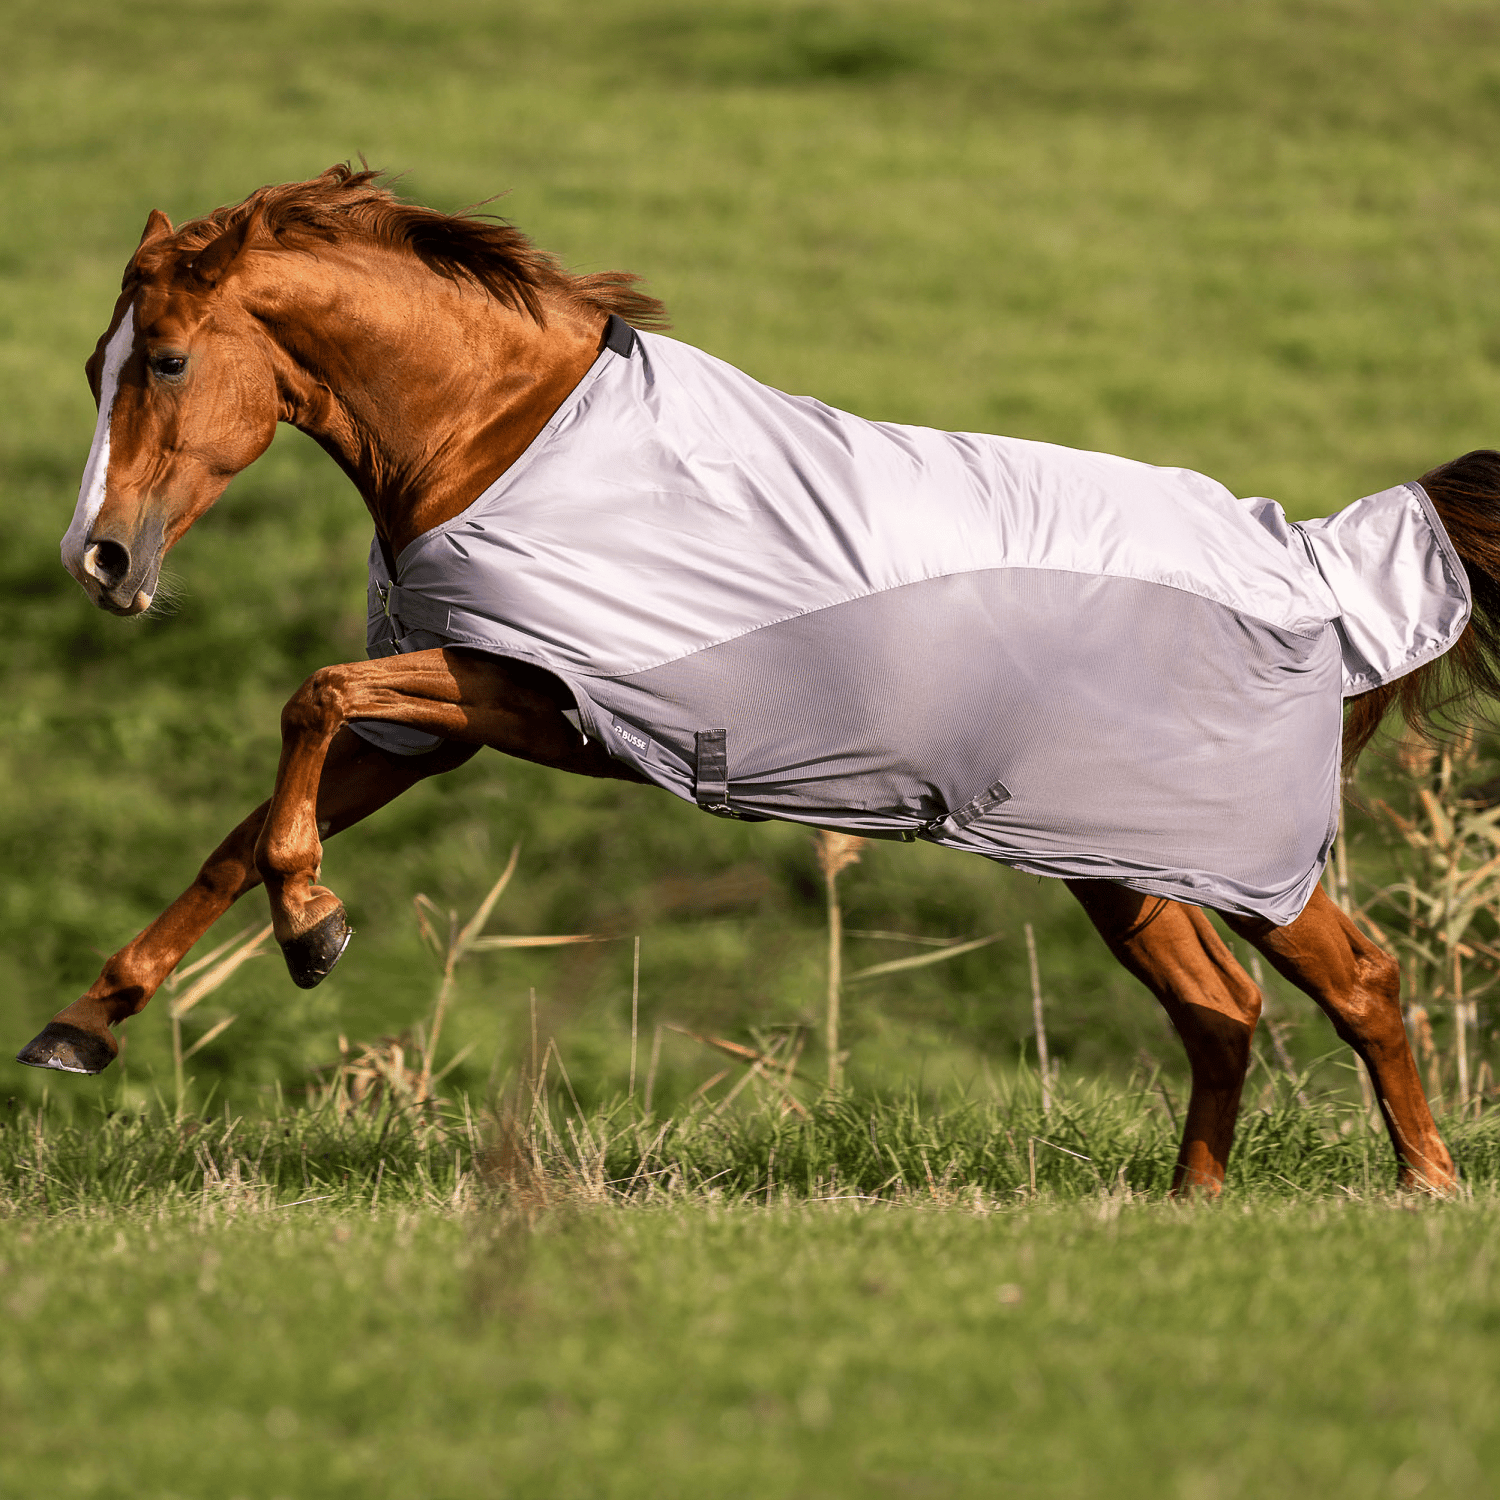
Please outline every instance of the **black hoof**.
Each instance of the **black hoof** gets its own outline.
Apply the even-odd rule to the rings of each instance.
[[[17,1061],[26,1065],[94,1076],[103,1071],[114,1059],[116,1052],[104,1038],[65,1023],[52,1022],[17,1054]]]
[[[290,975],[299,987],[309,989],[319,984],[334,968],[352,936],[343,907],[339,906],[324,919],[306,932],[281,945]]]

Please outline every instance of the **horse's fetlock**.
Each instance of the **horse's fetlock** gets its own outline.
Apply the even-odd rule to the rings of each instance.
[[[308,860],[283,840],[266,840],[257,848],[255,859],[257,869],[273,901],[282,898],[286,887],[300,875],[305,875],[308,868]]]
[[[146,1004],[160,983],[156,977],[142,973],[138,965],[118,953],[107,961],[98,979],[82,998],[86,1001],[106,1001],[123,1009],[126,1014],[133,1014]]]

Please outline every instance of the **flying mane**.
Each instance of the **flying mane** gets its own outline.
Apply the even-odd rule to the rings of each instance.
[[[435,273],[453,282],[467,282],[544,324],[543,292],[555,291],[603,314],[615,313],[633,326],[656,330],[669,326],[664,305],[637,289],[640,277],[618,270],[577,276],[502,218],[465,212],[448,214],[402,201],[381,184],[382,172],[339,164],[308,181],[262,187],[237,204],[187,222],[167,237],[145,243],[126,269],[123,287],[159,273],[171,260],[190,272],[192,260],[227,233],[254,232],[289,250],[314,250],[320,245],[355,238],[412,254]]]

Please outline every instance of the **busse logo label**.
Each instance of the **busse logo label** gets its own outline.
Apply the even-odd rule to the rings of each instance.
[[[611,724],[612,730],[617,737],[623,741],[641,758],[648,756],[653,746],[653,742],[647,736],[616,719],[612,719]]]

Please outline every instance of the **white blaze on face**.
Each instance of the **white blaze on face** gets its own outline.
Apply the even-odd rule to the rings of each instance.
[[[110,455],[110,423],[121,372],[133,346],[133,308],[128,308],[106,347],[104,365],[100,381],[100,395],[97,423],[73,518],[61,544],[62,563],[80,583],[84,583],[87,566],[85,554],[89,536],[105,499]]]

